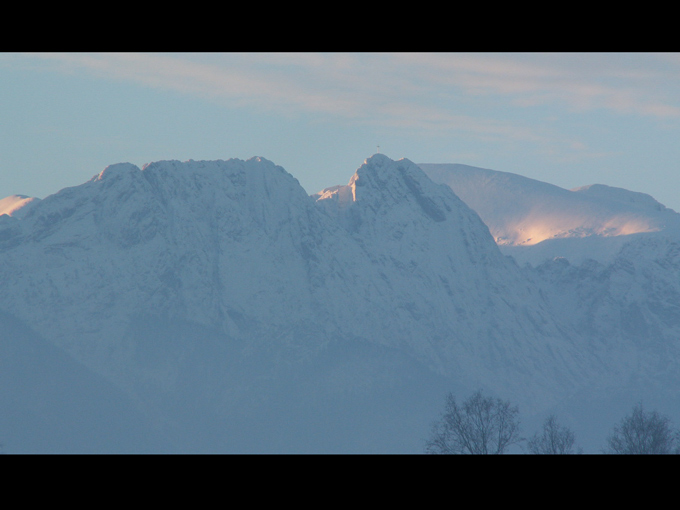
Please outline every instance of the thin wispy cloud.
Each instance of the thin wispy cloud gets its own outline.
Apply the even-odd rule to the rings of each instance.
[[[29,60],[40,61],[63,73],[85,73],[109,80],[118,80],[201,98],[229,107],[249,108],[286,115],[313,115],[351,123],[409,130],[422,136],[451,136],[457,133],[480,140],[532,142],[542,151],[563,152],[570,157],[585,155],[587,151],[572,149],[583,142],[570,138],[566,142],[554,123],[551,128],[526,120],[525,112],[548,106],[566,113],[599,111],[664,119],[680,118],[680,92],[675,84],[680,73],[680,59],[675,55],[599,54],[381,53],[103,53],[29,54]],[[476,109],[483,99],[485,107]]]
[[[548,104],[584,110],[601,108],[621,113],[661,117],[680,117],[680,91],[676,81],[680,66],[680,60],[667,55],[609,54],[455,54],[402,54],[394,56],[401,66],[409,68],[432,83],[439,83],[471,95],[497,95],[506,97],[515,105],[528,107],[540,104]],[[672,85],[664,90],[663,83]]]
[[[65,72],[87,71],[104,78],[132,81],[143,85],[242,104],[256,104],[269,108],[299,108],[306,111],[354,117],[367,117],[376,113],[388,114],[385,103],[396,104],[426,104],[427,93],[449,96],[499,95],[521,106],[552,102],[583,109],[604,108],[621,112],[665,117],[680,115],[677,90],[672,91],[672,98],[659,87],[660,80],[674,79],[680,71],[680,63],[674,55],[662,55],[652,60],[664,65],[655,67],[636,55],[621,60],[618,54],[562,54],[408,53],[404,54],[259,54],[161,54],[127,53],[117,54],[49,53],[30,55],[49,61],[58,69]],[[440,116],[448,113],[444,104]]]

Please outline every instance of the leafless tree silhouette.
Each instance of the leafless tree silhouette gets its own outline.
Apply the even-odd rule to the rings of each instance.
[[[575,449],[575,438],[574,434],[569,428],[559,425],[555,416],[551,415],[545,420],[541,433],[534,434],[527,442],[527,450],[532,454],[568,454],[581,453],[580,450]]]
[[[678,431],[673,430],[669,419],[655,411],[645,412],[641,403],[634,407],[631,415],[625,417],[612,430],[607,440],[607,447],[604,453],[623,454],[663,454],[680,453],[680,439]]]
[[[426,445],[426,452],[436,454],[503,454],[510,445],[519,443],[521,439],[519,435],[518,409],[507,402],[500,399],[485,396],[481,391],[477,391],[460,405],[456,401],[452,393],[447,394],[445,409],[440,420],[433,425],[432,434]]]

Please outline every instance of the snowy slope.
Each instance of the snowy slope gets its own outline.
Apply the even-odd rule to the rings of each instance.
[[[680,215],[645,194],[598,184],[569,190],[514,174],[455,164],[424,164],[420,167],[435,181],[446,184],[482,217],[504,253],[511,255],[521,262],[539,263],[556,256],[566,257],[573,262],[580,262],[588,258],[609,262],[627,241],[626,236],[680,228]]]
[[[590,340],[583,354],[600,364],[603,377],[602,384],[579,390],[570,401],[561,404],[572,416],[581,416],[574,422],[593,427],[599,421],[613,423],[629,412],[635,402],[644,402],[646,409],[654,409],[670,417],[676,425],[680,420],[680,409],[678,405],[680,344],[680,236],[662,235],[637,236],[623,246],[610,263],[600,263],[590,260],[574,266],[565,259],[548,260],[527,273],[555,311],[570,319],[578,335]],[[607,428],[600,424],[600,435]],[[604,442],[603,434],[599,444]]]

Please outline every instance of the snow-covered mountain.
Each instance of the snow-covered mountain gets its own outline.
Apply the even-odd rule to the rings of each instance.
[[[368,316],[359,331],[366,331],[372,323],[378,326],[370,338],[377,339],[386,334],[391,346],[397,338],[444,375],[457,377],[469,384],[521,388],[529,392],[545,393],[540,397],[532,393],[532,398],[545,398],[559,392],[564,382],[553,373],[554,365],[549,362],[551,374],[540,384],[533,384],[545,376],[546,361],[560,351],[572,348],[560,342],[561,326],[552,319],[543,299],[527,281],[513,262],[501,254],[480,217],[445,186],[435,184],[415,165],[407,160],[393,161],[379,154],[369,159],[355,174],[346,186],[335,186],[314,195],[319,206],[343,225],[353,241],[363,249],[370,268],[376,271],[372,283],[377,291],[370,296],[370,308],[379,311]],[[532,384],[520,374],[531,374]],[[560,377],[571,378],[574,374],[560,373]]]
[[[589,258],[603,262],[611,261],[616,253],[637,234],[646,234],[671,230],[680,230],[680,214],[664,206],[646,194],[598,184],[567,190],[554,185],[510,173],[456,164],[421,164],[420,166],[433,181],[450,186],[456,194],[478,213],[487,225],[503,253],[511,255],[521,263],[529,262],[535,264],[558,256],[567,258],[575,264]]]
[[[6,355],[24,366],[33,362],[25,347],[30,344],[36,360],[52,359],[55,348],[90,378],[101,378],[102,395],[118,394],[122,416],[135,416],[140,430],[155,435],[154,448],[164,451],[270,451],[419,452],[448,390],[463,393],[482,387],[521,406],[526,417],[539,419],[555,408],[576,421],[586,401],[608,418],[612,392],[625,391],[617,405],[660,384],[668,395],[680,389],[677,330],[680,324],[677,243],[670,238],[651,238],[620,252],[614,262],[571,265],[563,260],[523,268],[501,252],[487,225],[452,187],[437,183],[414,163],[375,154],[358,168],[347,184],[328,188],[310,197],[290,173],[263,158],[221,161],[161,161],[139,168],[130,164],[112,165],[87,182],[31,203],[23,215],[0,215],[0,336],[1,343],[13,346]],[[3,387],[2,397],[18,416],[30,415],[16,387]],[[119,449],[130,437],[122,428],[109,430],[111,449]],[[53,378],[71,401],[78,385]],[[64,414],[58,420],[82,422],[82,418]],[[9,452],[13,438],[0,437]]]

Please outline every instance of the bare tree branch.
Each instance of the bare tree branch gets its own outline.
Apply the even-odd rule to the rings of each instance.
[[[426,452],[437,454],[503,454],[508,447],[521,441],[519,434],[518,408],[500,399],[484,396],[481,391],[477,391],[460,405],[456,401],[454,395],[449,393],[446,398],[445,410],[440,420],[433,425],[432,434],[426,445]]]
[[[572,431],[566,427],[560,426],[557,421],[555,415],[550,415],[544,422],[541,434],[537,433],[527,441],[527,448],[530,454],[567,454],[580,453],[580,450],[574,450],[575,437]]]
[[[634,407],[631,415],[623,418],[621,422],[613,428],[607,440],[608,446],[604,453],[625,454],[665,454],[680,453],[680,433],[672,429],[669,419],[655,411],[649,412],[644,411],[641,402]]]

